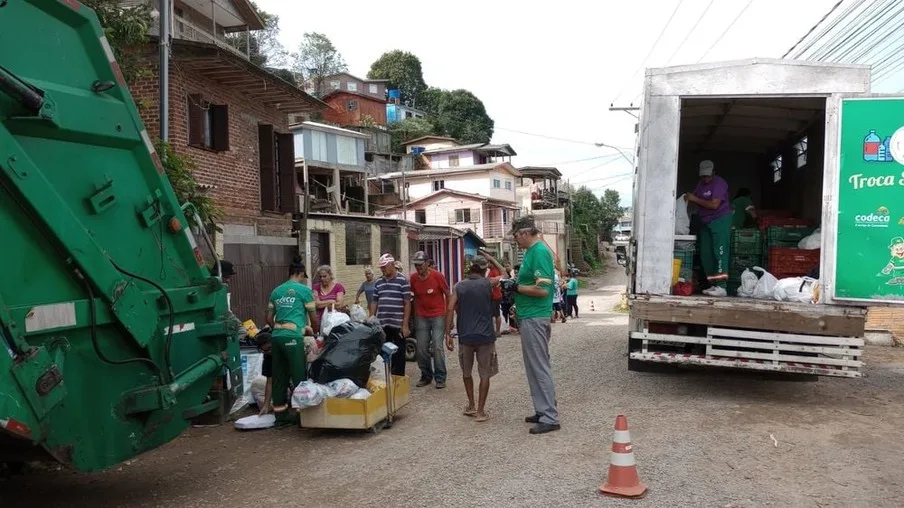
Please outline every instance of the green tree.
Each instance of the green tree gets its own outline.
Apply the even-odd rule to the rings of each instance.
[[[430,89],[425,93],[425,111],[429,113],[438,134],[452,137],[466,143],[488,143],[492,137],[494,130],[494,121],[489,116],[482,101],[471,92],[467,90],[461,89],[451,91]]]
[[[411,53],[398,50],[392,50],[381,55],[379,59],[373,62],[367,75],[368,79],[389,79],[389,89],[400,89],[402,101],[410,103],[414,107],[418,107],[420,95],[427,87],[423,75],[421,62],[418,57]]]
[[[315,91],[314,95],[319,97],[324,95],[326,91],[324,84],[326,77],[347,71],[347,66],[341,54],[331,41],[326,35],[315,32],[306,32],[303,37],[298,53],[294,57],[294,69],[303,76],[305,80],[311,82]]]
[[[94,10],[104,31],[125,79],[127,83],[133,83],[138,79],[147,75],[148,71],[136,54],[128,52],[127,48],[149,43],[148,33],[153,21],[150,12],[149,6],[145,4],[126,7],[118,0],[83,0],[82,3]]]
[[[624,211],[620,204],[620,197],[617,191],[610,189],[605,190],[602,197],[597,197],[587,186],[582,186],[572,193],[573,229],[575,234],[581,239],[585,260],[593,266],[599,266],[598,245],[600,238],[610,239],[612,229],[617,223]]]
[[[194,175],[196,168],[195,162],[191,157],[177,153],[171,148],[170,144],[157,140],[156,149],[161,158],[166,174],[180,203],[189,202],[195,207],[202,221],[206,224],[212,224],[221,217],[223,212],[206,193],[197,182]]]
[[[389,130],[391,137],[391,150],[395,153],[402,153],[402,143],[405,141],[428,135],[435,135],[436,131],[435,126],[427,119],[421,119],[411,118],[394,123],[389,126]]]
[[[612,230],[617,225],[625,210],[620,204],[620,196],[618,191],[611,189],[606,189],[603,195],[600,199],[601,207],[601,212],[599,222],[599,228],[604,240],[611,241]]]

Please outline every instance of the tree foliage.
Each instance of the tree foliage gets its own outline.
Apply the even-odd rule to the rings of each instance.
[[[402,143],[408,140],[428,135],[435,135],[436,127],[427,119],[410,118],[394,123],[389,126],[389,130],[391,137],[391,150],[395,153],[403,153]]]
[[[400,90],[402,103],[407,103],[414,107],[418,107],[420,96],[427,88],[423,75],[421,62],[419,58],[411,53],[398,50],[392,50],[381,55],[379,59],[373,62],[367,75],[368,79],[389,79],[388,88]]]
[[[462,89],[450,91],[445,90],[429,89],[425,95],[424,110],[429,113],[436,130],[435,134],[452,137],[466,143],[486,143],[491,140],[494,130],[494,122],[487,113],[483,102],[470,91]]]
[[[342,72],[347,72],[347,66],[341,54],[331,41],[326,35],[315,32],[305,32],[297,54],[294,59],[294,69],[301,74],[306,81],[312,82],[315,96],[323,96],[327,91],[325,87],[325,78]]]
[[[169,144],[158,140],[156,147],[167,176],[180,203],[189,202],[195,207],[202,221],[206,224],[211,224],[221,217],[223,212],[221,208],[216,205],[213,200],[199,185],[194,176],[196,168],[195,162],[191,157],[175,152]]]
[[[145,4],[127,7],[123,6],[120,0],[83,0],[82,3],[94,10],[104,31],[106,37],[113,51],[124,77],[128,83],[133,83],[138,79],[145,76],[148,71],[142,64],[137,55],[129,52],[128,48],[144,44],[150,41],[148,34],[153,21],[149,6]]]
[[[606,189],[602,197],[598,197],[584,185],[572,193],[573,225],[574,234],[581,239],[585,260],[593,266],[599,266],[598,243],[600,239],[609,239],[612,230],[617,224],[624,210],[620,205],[620,197],[618,191]]]

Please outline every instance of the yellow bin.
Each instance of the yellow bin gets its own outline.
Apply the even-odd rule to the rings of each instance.
[[[367,430],[374,429],[376,425],[387,418],[388,414],[386,388],[382,388],[372,393],[368,399],[327,398],[320,405],[300,410],[301,428],[354,429]],[[393,376],[393,405],[396,412],[410,402],[410,384],[408,376]]]
[[[672,284],[673,286],[678,283],[682,266],[682,259],[676,257],[673,261]]]

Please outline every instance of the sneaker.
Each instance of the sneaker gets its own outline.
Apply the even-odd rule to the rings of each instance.
[[[431,384],[433,380],[429,379],[423,378],[416,383],[416,387],[423,387]]]
[[[538,424],[540,421],[540,415],[538,414],[534,414],[534,415],[526,417],[525,418],[525,423]]]
[[[551,432],[560,430],[561,426],[558,424],[554,424],[538,423],[528,431],[531,434],[543,434]]]
[[[717,286],[713,286],[708,289],[703,291],[704,295],[715,297],[723,297],[727,296],[727,292],[724,288]]]
[[[445,382],[436,382],[435,388],[438,389],[444,389],[446,386]]]

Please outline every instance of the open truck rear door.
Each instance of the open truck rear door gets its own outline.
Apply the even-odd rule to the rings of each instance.
[[[904,96],[869,94],[837,94],[828,99],[826,115],[825,166],[823,191],[822,264],[823,302],[828,304],[862,306],[904,304]]]

